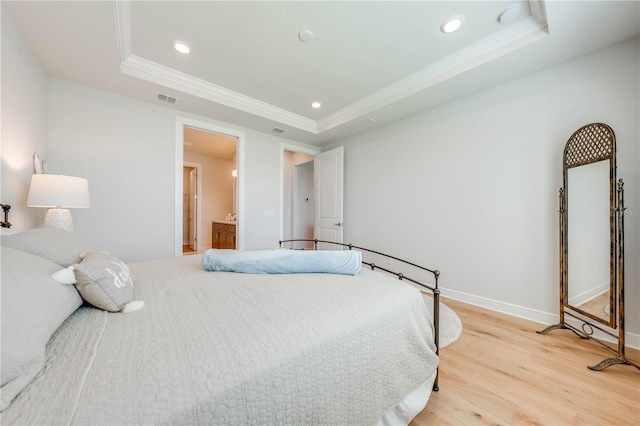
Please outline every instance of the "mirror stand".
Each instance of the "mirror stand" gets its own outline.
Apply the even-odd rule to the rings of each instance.
[[[565,146],[563,161],[563,175],[564,187],[559,190],[559,219],[560,308],[559,323],[548,327],[536,333],[545,334],[557,329],[568,329],[582,339],[590,339],[617,354],[589,368],[596,372],[617,364],[630,365],[640,369],[639,365],[625,357],[624,280],[624,183],[622,179],[616,181],[616,162],[615,135],[608,125],[601,123],[593,123],[582,127],[573,134]],[[618,343],[615,348],[594,336],[594,328],[611,337]],[[609,271],[600,271],[603,264],[609,264]],[[567,317],[571,317],[573,323],[579,326],[567,322]]]
[[[594,366],[589,366],[588,368],[595,371],[599,371],[613,365],[620,364],[631,365],[640,370],[640,366],[625,357],[625,343],[624,294],[624,193],[624,183],[622,179],[618,179],[616,191],[617,195],[617,205],[614,210],[616,229],[616,246],[618,266],[617,267],[617,283],[618,317],[617,356],[615,357],[606,359]],[[605,344],[602,345],[612,350],[614,349]]]

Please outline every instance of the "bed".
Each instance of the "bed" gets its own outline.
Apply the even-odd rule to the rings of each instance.
[[[128,264],[138,298],[146,303],[143,309],[127,314],[101,310],[74,298],[74,286],[50,282],[50,275],[76,261],[86,248],[67,233],[34,230],[2,239],[2,424],[406,424],[423,409],[433,388],[437,388],[437,335],[421,294],[401,273],[392,278],[368,262],[356,276],[332,274],[247,274],[204,271],[201,255],[189,256]],[[24,364],[24,355],[9,354],[12,346],[24,346],[25,336],[34,341],[28,347],[43,347],[25,375],[9,371],[12,360]],[[64,295],[30,295],[24,288],[37,280],[47,290],[65,288]],[[39,312],[65,304],[64,312],[55,314],[62,319],[52,320],[50,314],[44,325],[33,319]]]

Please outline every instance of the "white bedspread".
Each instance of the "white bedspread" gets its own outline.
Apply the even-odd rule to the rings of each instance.
[[[419,290],[381,273],[364,270],[357,276],[317,274],[276,275],[254,275],[204,271],[200,265],[201,255],[129,265],[136,284],[136,298],[146,301],[145,309],[131,314],[113,314],[84,306],[68,319],[53,337],[47,349],[47,363],[44,372],[2,413],[1,424],[355,424],[374,424],[386,410],[423,384],[435,371],[438,361],[434,351],[431,322]]]

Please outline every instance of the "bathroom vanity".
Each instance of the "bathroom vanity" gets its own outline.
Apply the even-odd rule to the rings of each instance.
[[[219,221],[212,221],[212,248],[217,249],[236,249],[236,221],[227,221],[221,220]]]

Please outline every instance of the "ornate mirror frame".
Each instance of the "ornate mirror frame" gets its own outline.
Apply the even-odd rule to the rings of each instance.
[[[565,146],[563,157],[563,187],[560,194],[560,211],[561,217],[560,242],[561,300],[562,306],[603,324],[613,329],[617,328],[617,319],[616,292],[619,275],[617,257],[621,254],[616,245],[616,211],[617,207],[616,186],[616,141],[614,132],[608,125],[601,123],[593,123],[580,128],[570,137]],[[595,163],[608,160],[609,166],[609,235],[610,239],[609,256],[609,318],[605,319],[571,304],[569,297],[569,228],[573,225],[569,223],[569,204],[568,199],[571,195],[572,190],[569,180],[569,171],[574,168]],[[571,249],[577,250],[576,246]]]
[[[565,146],[563,156],[563,186],[559,192],[559,206],[560,248],[559,252],[560,280],[560,322],[537,333],[544,334],[556,329],[567,329],[584,339],[592,339],[608,349],[617,352],[617,357],[606,359],[589,369],[598,371],[615,364],[625,364],[640,367],[625,357],[624,325],[624,210],[623,189],[624,183],[621,179],[616,182],[616,139],[612,127],[602,123],[591,123],[580,128],[570,137]],[[571,169],[596,163],[607,160],[609,164],[609,181],[608,185],[609,199],[609,311],[608,318],[600,317],[580,307],[572,305],[569,300],[569,230],[570,226],[568,213],[569,207],[568,199],[571,194],[569,175]],[[617,350],[605,343],[593,338],[593,327],[617,340]],[[567,315],[582,323],[581,329],[564,321]]]

